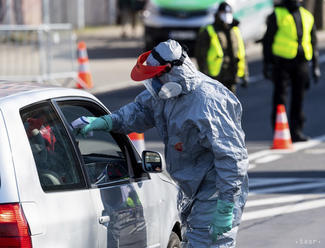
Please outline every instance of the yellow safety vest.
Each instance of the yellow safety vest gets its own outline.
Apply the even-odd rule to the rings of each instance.
[[[274,55],[287,59],[292,59],[296,57],[298,50],[298,39],[296,25],[294,19],[292,15],[286,8],[280,7],[276,7],[275,12],[278,29],[274,38],[272,46],[272,51]],[[311,42],[311,36],[310,34],[314,24],[314,18],[311,13],[302,7],[300,7],[299,10],[301,15],[303,30],[302,41],[302,45],[305,55],[306,60],[311,60],[313,55],[313,50]]]
[[[223,50],[221,45],[217,34],[213,26],[214,25],[207,25],[206,28],[211,40],[210,45],[210,47],[207,54],[207,62],[209,74],[212,76],[218,76],[221,70],[224,55]],[[240,33],[240,29],[236,26],[232,28],[236,36],[238,42],[238,46],[237,57],[239,61],[237,65],[238,69],[237,70],[237,76],[242,78],[245,74],[245,51],[244,42]]]

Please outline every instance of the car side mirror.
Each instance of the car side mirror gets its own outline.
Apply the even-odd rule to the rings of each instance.
[[[159,173],[163,171],[163,164],[164,162],[162,157],[160,154],[160,153],[152,151],[146,151],[146,150],[142,152],[142,164],[143,170],[149,173]]]

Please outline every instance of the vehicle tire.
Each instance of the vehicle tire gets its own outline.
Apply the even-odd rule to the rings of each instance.
[[[167,248],[179,248],[181,247],[181,243],[179,238],[177,234],[174,232],[172,232],[170,236]]]

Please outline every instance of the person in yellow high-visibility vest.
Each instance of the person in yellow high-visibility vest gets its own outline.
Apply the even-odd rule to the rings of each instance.
[[[239,25],[239,21],[233,18],[231,5],[223,1],[219,6],[215,15],[215,19],[214,23],[203,27],[200,29],[196,43],[195,54],[200,71],[219,81],[234,93],[236,93],[236,85],[241,82],[243,87],[247,87],[248,70],[247,63],[245,59],[245,46],[238,25]]]
[[[296,142],[309,140],[308,138],[302,131],[305,118],[303,111],[304,92],[310,86],[309,71],[309,60],[312,64],[314,82],[317,83],[320,76],[320,71],[318,61],[316,30],[313,16],[309,11],[302,7],[299,0],[283,0],[281,4],[275,5],[274,12],[267,18],[267,30],[263,39],[263,45],[264,65],[263,72],[265,77],[272,80],[274,84],[273,102],[272,117],[271,117],[273,128],[275,124],[277,104],[286,104],[288,87],[291,83],[291,102],[289,118],[289,123],[292,141]]]

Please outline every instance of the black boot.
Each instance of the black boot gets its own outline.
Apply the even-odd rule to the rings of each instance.
[[[295,132],[291,132],[291,136],[292,142],[304,142],[309,140],[311,138],[307,136],[300,131],[293,131]]]

